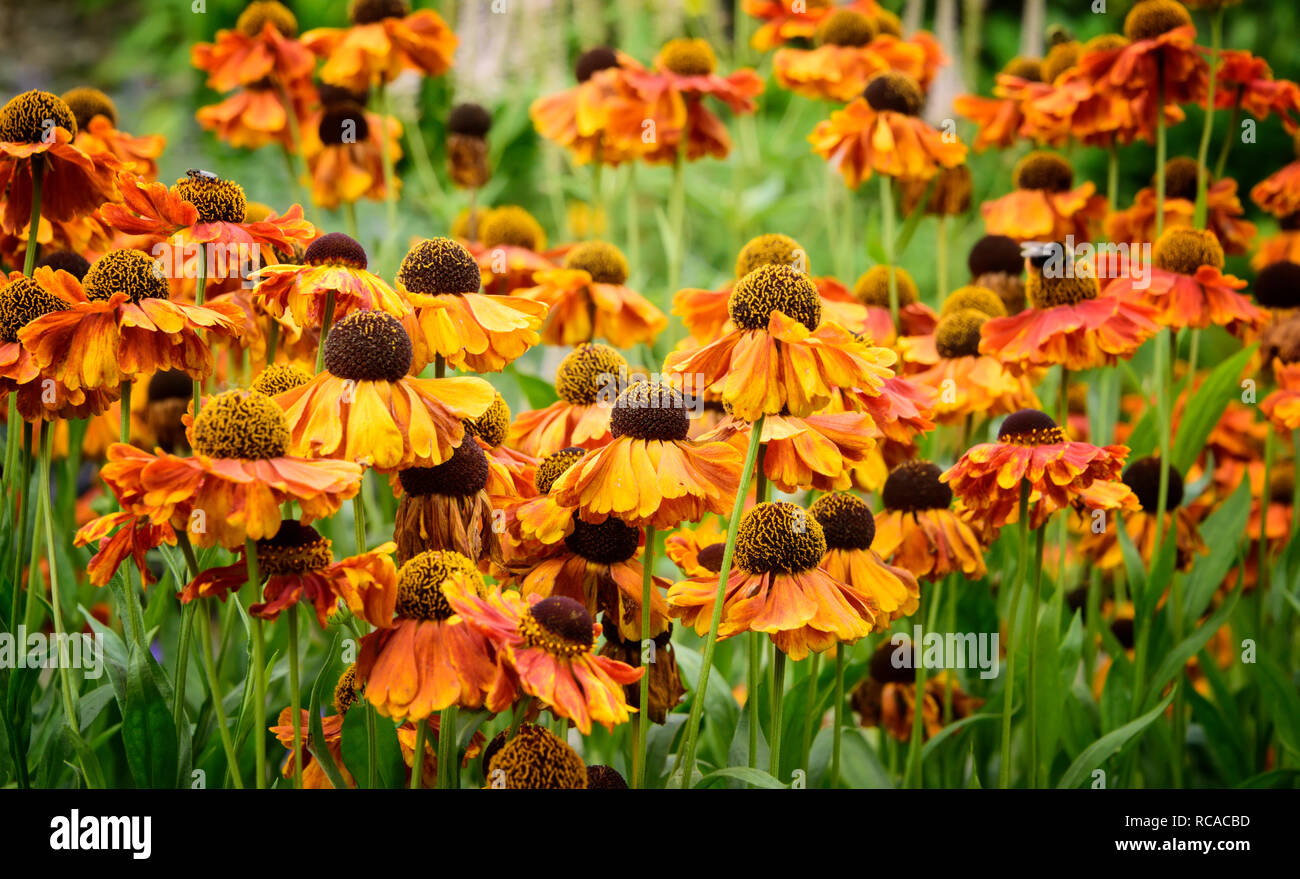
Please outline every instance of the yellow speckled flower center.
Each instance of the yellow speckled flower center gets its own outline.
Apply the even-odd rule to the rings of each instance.
[[[0,289],[0,342],[17,342],[17,333],[31,321],[47,313],[66,310],[67,306],[57,297],[47,291],[31,278],[21,277]]]
[[[876,34],[876,28],[871,19],[863,13],[850,9],[838,9],[824,18],[817,32],[818,41],[822,44],[845,46],[863,46],[871,42]]]
[[[258,36],[266,23],[270,22],[282,36],[291,37],[296,36],[298,28],[296,18],[288,8],[275,0],[255,0],[243,10],[236,22],[236,29],[245,36],[254,37]]]
[[[200,222],[216,222],[243,223],[246,217],[247,201],[243,188],[236,182],[218,178],[196,171],[177,181],[172,188],[174,194],[194,205],[198,212]]]
[[[1074,173],[1071,163],[1055,153],[1036,151],[1028,154],[1018,162],[1013,173],[1013,183],[1018,189],[1057,192],[1069,191],[1072,187]]]
[[[289,432],[283,410],[267,396],[255,391],[233,390],[208,398],[195,420],[192,429],[194,450],[209,457],[246,460],[275,458],[285,455],[289,439]]]
[[[353,662],[343,672],[336,683],[333,699],[336,710],[339,715],[345,715],[350,708],[356,703],[361,694],[356,681],[356,666]]]
[[[321,535],[312,527],[293,520],[286,519],[282,521],[279,529],[274,537],[256,542],[257,560],[260,573],[264,576],[303,574],[324,569],[333,563],[331,541]]]
[[[75,135],[78,129],[74,114],[65,101],[51,93],[38,90],[32,90],[18,95],[8,101],[0,110],[0,141],[15,143],[40,143],[52,138],[54,128],[60,127]]]
[[[539,494],[548,494],[550,489],[556,480],[575,463],[583,458],[586,451],[579,447],[566,447],[544,458],[537,468],[534,475],[534,483]]]
[[[1192,23],[1191,17],[1186,8],[1176,0],[1141,0],[1127,15],[1124,24],[1124,32],[1129,39],[1136,41],[1156,38],[1172,30]]]
[[[567,402],[574,405],[589,405],[596,402],[604,383],[616,380],[627,370],[627,360],[618,352],[609,346],[597,343],[585,343],[578,346],[564,358],[556,372],[555,384],[558,395]]]
[[[528,790],[549,789],[586,789],[588,785],[586,768],[580,756],[562,740],[544,728],[531,724],[523,724],[513,738],[508,741],[492,756],[488,768],[487,788]]]
[[[827,543],[822,527],[813,515],[799,506],[788,502],[780,501],[759,504],[749,511],[742,520],[736,538],[734,553],[735,562],[742,569],[751,574],[774,573],[795,573],[813,569],[820,563],[826,551]]]
[[[525,209],[510,204],[490,210],[479,224],[478,232],[481,243],[486,247],[511,246],[536,251],[544,249],[546,245],[546,236],[541,224]]]
[[[1099,295],[1099,284],[1096,278],[1088,274],[1080,274],[1085,269],[1081,266],[1076,268],[1073,276],[1047,276],[1039,271],[1030,271],[1026,284],[1026,296],[1032,306],[1040,310],[1063,305],[1074,305],[1085,300],[1094,299]]]
[[[270,364],[252,383],[250,388],[268,396],[274,396],[305,384],[311,380],[311,376],[304,371],[294,366],[286,364]]]
[[[602,241],[589,241],[577,245],[566,255],[564,264],[566,268],[588,272],[596,283],[620,285],[625,283],[630,273],[629,263],[623,254],[617,247]]]
[[[1221,270],[1225,263],[1224,250],[1212,231],[1182,227],[1175,227],[1165,231],[1157,242],[1153,250],[1153,264],[1163,270],[1185,275],[1194,275],[1201,266],[1210,266]]]
[[[481,276],[478,265],[467,249],[456,241],[446,238],[434,238],[419,242],[408,252],[399,269],[396,281],[409,291],[427,295],[472,293],[478,291],[481,285]]]
[[[716,54],[708,42],[702,39],[692,39],[682,38],[672,40],[665,44],[660,51],[660,62],[664,68],[676,74],[686,76],[712,74],[717,66]]]
[[[966,308],[954,311],[942,317],[936,327],[935,334],[935,347],[940,356],[947,358],[953,358],[978,355],[981,336],[981,328],[988,319],[988,315],[975,309]]]
[[[85,129],[95,116],[104,116],[114,127],[117,122],[117,110],[112,100],[103,92],[97,89],[86,87],[78,87],[70,90],[62,95],[62,99],[73,113],[78,129]]]
[[[483,578],[473,563],[462,554],[449,550],[430,550],[410,558],[398,572],[397,616],[404,619],[439,621],[449,618],[454,612],[443,592],[443,586],[452,576],[462,576],[478,594],[483,590]]]
[[[738,281],[729,298],[728,308],[731,319],[741,330],[766,330],[773,312],[779,311],[814,331],[820,323],[822,307],[819,292],[807,275],[789,266],[769,264],[758,267]]]
[[[740,279],[761,266],[772,264],[788,266],[809,273],[806,251],[792,237],[778,233],[770,233],[754,237],[742,248],[737,257],[735,272],[735,278]]]
[[[885,265],[877,265],[862,274],[855,283],[852,292],[855,298],[864,305],[886,308],[890,306],[889,291],[889,267]],[[903,268],[895,266],[894,273],[899,307],[913,304],[918,301],[919,295],[918,289],[910,274]]]
[[[117,293],[125,293],[131,301],[137,303],[146,298],[167,299],[170,292],[168,283],[157,260],[141,250],[122,249],[107,252],[91,265],[83,280],[83,290],[89,300],[107,300]]]

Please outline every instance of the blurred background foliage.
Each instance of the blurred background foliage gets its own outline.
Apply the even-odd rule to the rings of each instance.
[[[405,183],[397,241],[446,233],[467,198],[448,186],[444,169],[443,121],[451,102],[474,99],[493,110],[494,177],[482,194],[483,204],[522,204],[539,216],[554,243],[590,234],[591,168],[572,168],[563,152],[535,136],[526,112],[534,97],[572,85],[572,62],[585,47],[607,42],[649,64],[662,41],[680,35],[705,36],[719,47],[723,71],[752,64],[769,79],[755,118],[737,120],[721,109],[736,143],[728,159],[693,162],[687,173],[688,243],[682,278],[683,285],[713,287],[729,278],[736,250],[752,235],[777,230],[795,235],[809,253],[815,273],[837,272],[849,283],[879,255],[876,187],[864,186],[846,207],[843,187],[811,151],[805,137],[834,107],[789,95],[770,79],[771,59],[747,45],[757,22],[741,15],[739,35],[732,27],[736,6],[726,0],[415,0],[440,12],[462,37],[454,71],[444,78],[399,80],[393,89],[395,109],[408,125],[417,117],[440,179],[438,191],[426,191],[406,154],[397,168]],[[274,145],[254,152],[232,149],[197,127],[194,111],[219,99],[189,62],[191,46],[234,24],[244,0],[57,0],[0,0],[0,94],[38,87],[60,92],[80,84],[98,86],[116,99],[125,131],[167,135],[160,177],[171,181],[191,167],[209,168],[243,183],[251,198],[282,208],[299,198],[282,156]],[[608,238],[627,248],[629,221],[638,223],[642,245],[632,281],[666,309],[669,303],[660,233],[671,178],[668,167],[640,167],[631,193],[628,169],[603,174]],[[1277,77],[1300,79],[1300,60],[1293,49],[1300,4],[1247,0],[1226,12],[1225,47],[1247,49],[1269,60]],[[1023,0],[986,0],[974,66],[955,61],[957,70],[975,70],[977,92],[989,95],[996,72],[1024,46]],[[976,207],[949,228],[953,285],[965,282],[964,255],[982,232],[977,203],[1009,189],[1011,167],[1027,145],[971,156]],[[1291,141],[1275,117],[1259,125],[1255,144],[1235,144],[1228,169],[1263,236],[1276,227],[1245,198],[1251,186],[1294,158]],[[1059,25],[1081,40],[1120,29],[1130,0],[1079,0],[1045,3],[1044,29]],[[901,260],[931,302],[943,297],[934,287],[934,222],[922,222]],[[1139,142],[1122,150],[1121,206],[1126,206],[1153,173],[1154,149]],[[345,0],[289,0],[302,29],[347,24]],[[1194,155],[1203,119],[1200,109],[1189,106],[1186,120],[1170,130],[1169,156]],[[1081,179],[1091,179],[1104,191],[1105,152],[1075,145],[1066,149]],[[885,6],[932,29],[938,0],[882,0]],[[383,204],[364,201],[359,207],[363,236],[372,247],[385,236]],[[832,235],[846,235],[854,242],[852,265],[831,266]],[[341,215],[309,208],[308,215],[326,230],[344,228]],[[1229,113],[1219,112],[1210,154],[1212,162],[1227,132]],[[376,268],[391,277],[404,246]],[[1202,43],[1209,41],[1206,13],[1194,13]],[[1230,260],[1229,270],[1249,279],[1245,258]],[[950,115],[931,106],[932,121]],[[958,131],[967,138],[970,126],[960,120]]]

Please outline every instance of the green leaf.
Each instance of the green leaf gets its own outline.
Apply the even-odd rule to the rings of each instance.
[[[367,713],[374,710],[368,703],[363,704],[359,702],[355,710],[349,711],[344,720],[341,749],[344,764],[360,787],[368,777],[368,765]],[[387,718],[375,715],[376,737],[376,756],[379,784],[383,789],[399,789],[405,786],[406,770],[394,724]]]
[[[1283,745],[1295,755],[1300,755],[1300,697],[1288,674],[1284,673],[1271,656],[1261,655],[1258,660],[1261,693],[1273,719],[1277,734]]]
[[[1219,609],[1190,635],[1168,652],[1151,678],[1149,692],[1158,693],[1181,672],[1190,658],[1195,655],[1226,622],[1240,598],[1241,590],[1234,590],[1224,601]]]
[[[321,694],[331,677],[327,677],[327,673],[332,673],[338,663],[328,660],[322,666],[311,691],[309,703],[309,735],[307,746],[336,790],[346,790],[347,786],[326,743],[320,714]],[[339,656],[338,646],[342,631],[336,629],[329,651],[325,655],[330,658]]]
[[[1057,789],[1073,789],[1085,782],[1094,770],[1122,748],[1141,734],[1168,706],[1175,695],[1171,691],[1157,706],[1138,718],[1104,735],[1082,752],[1068,768],[1057,785]]]
[[[694,787],[698,788],[707,787],[711,780],[722,778],[732,778],[737,779],[752,787],[763,789],[785,789],[790,787],[768,773],[764,771],[747,767],[727,767],[707,773]]]
[[[1043,608],[1037,623],[1033,650],[1034,676],[1033,710],[1035,714],[1037,762],[1041,769],[1049,768],[1057,745],[1064,692],[1060,682],[1060,652],[1056,638],[1057,630],[1056,623],[1057,619],[1054,608],[1050,604]]]
[[[1172,465],[1182,472],[1186,472],[1203,450],[1208,436],[1230,401],[1240,394],[1241,374],[1257,348],[1257,343],[1244,348],[1215,367],[1184,407],[1173,442]]]
[[[951,738],[968,727],[982,721],[997,719],[1001,717],[1001,712],[973,714],[945,726],[925,743],[922,752],[922,759],[928,762],[933,756],[935,751]]]
[[[511,366],[507,370],[514,376],[525,398],[533,409],[542,409],[552,404],[558,400],[558,396],[553,386],[540,378],[522,372]]]
[[[125,697],[122,703],[122,738],[128,766],[137,786],[144,788],[174,788],[177,781],[178,743],[169,705],[158,685],[150,666],[153,661],[150,654],[132,649],[126,678]]]
[[[1208,605],[1239,555],[1239,541],[1232,539],[1210,539],[1208,556],[1198,557],[1185,582],[1184,617],[1186,625],[1194,624]],[[1245,530],[1252,502],[1249,480],[1243,480],[1239,488],[1209,516],[1201,526],[1201,532],[1206,535],[1241,535]]]
[[[1239,742],[1239,731],[1233,730],[1217,707],[1198,693],[1194,687],[1185,687],[1185,695],[1192,710],[1193,718],[1200,726],[1205,736],[1206,747],[1212,762],[1224,783],[1233,784],[1245,776],[1244,749]]]

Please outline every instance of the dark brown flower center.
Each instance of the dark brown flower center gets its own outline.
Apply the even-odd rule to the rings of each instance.
[[[196,452],[215,458],[254,460],[280,457],[285,455],[289,440],[289,431],[283,410],[271,398],[255,391],[231,390],[208,398],[192,425],[193,447]]]
[[[311,266],[342,265],[358,269],[366,269],[368,262],[366,251],[359,242],[344,233],[334,232],[320,236],[307,247],[304,256],[304,263]]]
[[[400,321],[385,313],[373,311],[359,311],[350,314],[331,328],[326,338],[324,349],[324,366],[332,374],[338,377],[355,381],[374,381],[397,382],[408,374],[413,359],[413,350],[410,338]]]
[[[550,596],[535,603],[520,617],[519,632],[528,646],[541,649],[559,658],[571,658],[590,651],[594,644],[594,624],[591,616],[583,605],[574,599],[564,596]]]
[[[745,515],[736,536],[734,559],[740,568],[751,574],[780,573],[795,573],[813,569],[820,564],[828,546],[822,527],[810,513],[797,505],[783,501],[758,504]]]
[[[930,461],[914,459],[901,463],[889,474],[882,491],[882,499],[887,510],[906,512],[916,512],[933,509],[947,509],[951,504],[953,497],[952,489],[940,479],[942,470]]]
[[[876,531],[874,517],[869,507],[862,499],[846,492],[836,492],[820,496],[808,510],[822,528],[827,548],[831,550],[866,550],[871,547]]]
[[[472,497],[485,487],[489,474],[489,467],[485,453],[472,435],[468,434],[447,460],[433,467],[412,467],[399,472],[398,477],[404,492],[414,496],[438,495],[448,497]]]
[[[573,530],[565,539],[566,547],[572,552],[591,562],[608,565],[626,561],[634,557],[639,546],[641,530],[611,516],[601,523],[590,523],[583,520],[575,513],[573,519]]]
[[[403,260],[397,276],[397,282],[411,292],[429,295],[475,293],[481,288],[481,277],[479,268],[473,257],[464,246],[449,238],[435,238],[421,241],[412,248]]]
[[[1064,432],[1051,417],[1041,411],[1033,409],[1022,409],[1006,417],[999,430],[998,441],[1023,446],[1038,446],[1066,442],[1067,438]]]
[[[665,384],[638,381],[620,394],[611,415],[610,428],[612,437],[629,436],[635,439],[671,441],[686,439],[689,432],[689,416],[684,396],[677,389]]]

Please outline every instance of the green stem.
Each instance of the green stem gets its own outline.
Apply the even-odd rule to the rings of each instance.
[[[182,608],[178,638],[178,652],[174,686],[173,724],[177,731],[178,741],[182,739],[182,725],[186,720],[184,710],[191,633],[197,602],[190,602]]]
[[[895,267],[895,237],[894,226],[895,222],[892,186],[891,178],[883,174],[879,174],[883,237],[883,244],[888,272],[888,288],[891,319],[897,334],[898,330],[899,303],[898,296],[897,277]]]
[[[1222,8],[1218,8],[1211,15],[1211,49],[1209,61],[1208,84],[1205,113],[1198,153],[1197,193],[1194,211],[1194,226],[1199,229],[1206,227],[1208,211],[1207,196],[1208,174],[1207,164],[1209,147],[1215,113],[1215,102],[1218,58],[1222,41]]]
[[[937,217],[935,255],[936,275],[939,297],[946,297],[950,291],[949,283],[948,256],[948,215],[941,214]]]
[[[1111,211],[1117,210],[1119,185],[1119,173],[1120,169],[1119,161],[1118,145],[1113,139],[1107,147],[1108,155],[1107,178],[1107,198],[1109,207]]]
[[[12,631],[16,631],[20,620],[24,560],[26,551],[26,542],[31,516],[31,505],[29,501],[31,464],[34,457],[32,423],[23,421],[22,433],[23,437],[22,447],[17,453],[20,462],[6,467],[5,475],[12,480],[11,473],[18,473],[18,479],[10,483],[8,489],[13,492],[13,510],[12,527],[16,528],[12,584],[11,611],[8,623]],[[10,430],[17,436],[18,415],[14,414],[9,422]],[[28,573],[29,595],[31,572]],[[16,399],[16,395],[11,394],[11,403]]]
[[[289,661],[289,679],[292,722],[294,737],[294,761],[293,782],[296,789],[302,789],[302,746],[299,708],[301,697],[298,642],[299,638],[299,615],[297,605],[289,607],[287,614]]]
[[[253,668],[255,697],[254,702],[254,747],[256,779],[256,789],[266,788],[266,714],[267,680],[265,665],[265,646],[264,623],[261,618],[254,617],[252,621],[253,635]],[[260,578],[256,544],[251,538],[246,538],[245,549],[249,588],[255,602],[260,586]],[[298,718],[294,718],[294,726],[298,726]]]
[[[1176,341],[1171,328],[1165,328],[1154,340],[1155,348],[1156,379],[1159,384],[1157,401],[1158,443],[1160,460],[1156,522],[1157,526],[1150,563],[1152,572],[1160,555],[1165,533],[1165,513],[1168,508],[1168,495],[1172,449],[1171,427],[1172,413],[1172,357],[1176,357]]]
[[[845,696],[845,653],[847,645],[841,643],[836,645],[834,724],[832,734],[832,753],[829,785],[832,790],[838,788],[840,779],[843,715]]]
[[[1020,489],[1018,531],[1018,557],[1015,579],[1011,596],[1007,624],[1008,636],[1006,648],[1006,676],[1004,686],[999,774],[999,788],[1006,789],[1010,787],[1011,775],[1011,736],[1017,625],[1018,611],[1028,560],[1030,483],[1022,479]]]
[[[1239,137],[1238,126],[1240,120],[1241,108],[1240,100],[1241,93],[1239,88],[1238,97],[1231,110],[1225,138],[1218,158],[1215,165],[1214,175],[1215,179],[1221,179],[1225,171],[1229,155],[1234,142]]]
[[[763,634],[756,632],[749,632],[747,645],[748,659],[746,709],[749,723],[748,736],[748,766],[752,769],[758,769],[759,727],[758,685],[761,675],[761,662],[763,647]]]
[[[459,776],[458,753],[456,734],[458,710],[456,706],[452,705],[441,710],[438,740],[438,761],[437,768],[439,789],[452,789],[458,786],[456,782]]]
[[[1038,619],[1040,614],[1041,598],[1041,582],[1046,531],[1046,523],[1035,533],[1035,563],[1032,569],[1029,624],[1029,642],[1031,646],[1027,658],[1027,683],[1025,705],[1028,722],[1029,788],[1038,787],[1037,720],[1034,709],[1034,699],[1038,670],[1035,660],[1036,646],[1039,628]]]
[[[752,426],[744,465],[732,512],[712,610],[709,635],[704,644],[700,675],[693,698],[680,759],[682,789],[690,788],[695,762],[695,753],[699,728],[704,706],[721,617],[725,589],[730,573],[736,537],[742,515],[748,485],[754,471],[765,416],[761,416]]]
[[[394,164],[389,137],[386,130],[381,140],[383,173],[385,186],[386,226],[381,252],[384,256],[380,263],[386,263],[390,245],[397,230],[397,205],[395,183]],[[390,114],[387,93],[382,77],[377,77],[376,93],[379,107],[386,126]]]
[[[773,685],[771,695],[771,727],[770,774],[774,777],[781,779],[781,755],[786,655],[780,648],[774,645],[772,670],[773,674]]]
[[[912,652],[915,675],[914,684],[915,688],[913,720],[904,773],[904,787],[919,789],[924,786],[922,756],[925,733],[924,720],[924,704],[929,668],[924,663],[922,646],[914,644]],[[923,607],[918,609],[918,617],[925,619],[926,631],[934,631],[937,620],[937,612],[943,593],[941,581],[935,583],[932,589],[922,593],[921,600]]]
[[[656,532],[654,526],[646,526],[645,531],[645,547],[643,561],[643,577],[641,603],[640,655],[643,671],[639,684],[638,716],[636,725],[635,748],[633,756],[633,789],[644,788],[647,756],[647,740],[649,723],[649,687],[650,669],[646,665],[647,657],[654,659],[650,651],[654,649],[650,633],[653,590],[653,569]]]
[[[52,518],[50,510],[50,462],[52,454],[53,423],[47,422],[41,435],[38,472],[38,486],[36,501],[38,520],[43,526],[50,582],[50,599],[57,642],[59,646],[58,667],[65,721],[73,736],[79,737],[78,713],[77,709],[78,697],[71,678],[70,659],[67,653],[68,646],[62,612]]]
[[[640,227],[637,194],[637,182],[636,178],[637,166],[636,162],[627,163],[628,171],[626,194],[625,196],[627,253],[629,264],[634,267],[634,271],[640,271]],[[670,294],[677,291],[669,290]]]
[[[356,552],[359,556],[366,551],[366,527],[364,511],[363,491],[359,489],[353,500]]]
[[[416,737],[413,752],[411,776],[408,789],[416,790],[421,788],[424,763],[424,754],[426,747],[426,733],[428,725],[428,717],[416,722]],[[439,773],[441,770],[441,764],[439,764]],[[441,741],[441,731],[439,737]]]
[[[42,156],[33,156],[30,161],[32,201],[28,233],[27,247],[25,253],[24,274],[30,278],[33,274],[39,248],[38,240],[43,188],[44,160]]]
[[[335,309],[335,291],[332,289],[327,292],[321,327],[315,368],[316,373],[320,374],[324,368],[324,348],[327,335],[333,322]]]
[[[670,296],[679,289],[684,252],[685,194],[685,133],[683,133],[683,143],[674,160],[672,182],[669,204],[670,233],[673,238],[667,269],[667,289]]]
[[[217,673],[212,657],[211,625],[207,613],[200,614],[196,612],[192,618],[192,624],[198,628],[203,669],[216,716],[219,735],[233,783],[237,789],[243,789],[243,783],[233,742],[228,726]],[[182,530],[177,532],[177,542],[185,558],[191,578],[199,576],[200,567],[186,532]]]

